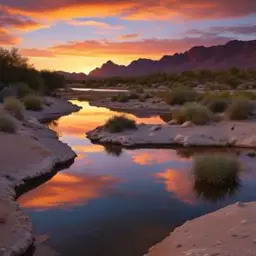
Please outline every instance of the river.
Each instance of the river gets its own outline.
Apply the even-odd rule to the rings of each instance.
[[[256,200],[256,171],[248,170],[240,175],[237,182],[222,190],[213,190],[195,187],[191,170],[193,159],[188,150],[160,149],[144,149],[128,150],[117,146],[107,147],[93,144],[86,138],[85,133],[104,123],[107,119],[117,113],[105,108],[91,107],[88,102],[72,101],[76,104],[82,106],[82,110],[51,122],[49,126],[59,134],[61,140],[70,145],[77,154],[77,158],[72,166],[59,172],[51,179],[45,183],[21,196],[18,200],[22,207],[33,223],[37,239],[37,247],[35,255],[90,256],[141,256],[147,252],[150,247],[165,238],[176,227],[189,220],[237,201],[251,201]],[[158,116],[138,117],[131,114],[126,114],[140,122],[153,124],[165,122]]]

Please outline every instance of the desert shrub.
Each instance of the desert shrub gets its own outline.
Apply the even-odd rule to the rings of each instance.
[[[0,116],[0,131],[2,132],[11,133],[15,133],[17,129],[16,125],[11,118],[6,115],[1,113]]]
[[[223,112],[227,109],[229,102],[230,101],[224,98],[214,98],[216,99],[212,99],[207,105],[212,112],[215,113],[219,113]]]
[[[139,97],[138,93],[135,92],[137,91],[132,91],[129,95],[129,99],[138,99]]]
[[[186,121],[191,121],[196,124],[201,125],[206,124],[212,120],[213,116],[212,112],[206,106],[196,103],[187,103],[179,109],[173,112],[173,118],[177,120],[180,123],[182,123]]]
[[[136,93],[140,93],[138,94],[143,93],[144,93],[144,89],[142,87],[138,87],[137,89],[136,87]]]
[[[26,109],[36,111],[38,111],[42,110],[43,106],[43,103],[41,98],[35,95],[28,95],[23,98],[23,100],[24,104],[26,108]]]
[[[118,95],[113,95],[111,98],[112,103],[113,102],[117,101],[118,97]]]
[[[24,118],[24,106],[21,101],[15,98],[11,97],[4,100],[4,104],[3,106],[5,110],[9,112],[9,113],[15,117],[20,120],[23,120]]]
[[[17,95],[17,94],[16,90],[12,87],[8,86],[9,87],[4,87],[0,92],[0,102],[3,102],[6,98],[11,97],[16,97]]]
[[[252,100],[256,100],[256,93],[251,91],[236,91],[233,95],[233,97],[241,97],[246,98]]]
[[[120,94],[112,96],[111,101],[115,101],[119,102],[124,103],[128,102],[130,99],[129,95],[128,94],[120,93]]]
[[[187,102],[191,101],[195,101],[197,96],[197,93],[193,90],[185,88],[176,88],[171,91],[165,94],[165,100],[167,104],[174,105],[182,105]]]
[[[193,173],[197,182],[202,182],[206,183],[210,185],[221,185],[230,180],[234,179],[240,171],[241,167],[237,157],[231,155],[215,154],[206,154],[204,155],[199,155],[194,158],[193,167]]]
[[[104,126],[108,131],[112,133],[116,133],[121,132],[127,129],[136,129],[136,124],[134,120],[130,119],[123,115],[121,116],[115,116],[107,120],[107,121]]]
[[[245,98],[234,98],[231,103],[227,110],[227,114],[230,119],[233,120],[245,120],[249,118],[252,114],[255,107],[255,103],[252,101]]]
[[[33,91],[29,86],[28,84],[20,82],[21,83],[16,83],[12,84],[12,86],[16,91],[18,97],[20,98],[32,93],[33,93]]]

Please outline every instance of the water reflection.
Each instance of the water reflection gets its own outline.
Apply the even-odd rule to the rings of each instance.
[[[109,155],[117,157],[120,157],[122,153],[122,147],[118,145],[105,145],[104,148],[105,152]]]
[[[109,175],[101,176],[81,175],[77,175],[65,173],[60,173],[53,177],[50,182],[44,184],[39,188],[34,190],[33,193],[28,193],[22,196],[20,200],[22,207],[32,209],[45,210],[51,208],[67,208],[75,206],[83,205],[91,199],[96,198],[111,192],[114,186],[119,180]]]
[[[168,169],[164,171],[156,174],[155,177],[163,181],[166,191],[172,193],[178,198],[184,202],[187,203],[191,204],[195,203],[196,199],[194,194],[193,193],[193,181],[189,175],[188,176],[188,171],[181,171],[170,169]]]
[[[99,108],[90,106],[88,102],[72,101],[73,103],[78,105],[82,107],[82,110],[78,112],[61,118],[61,122],[55,122],[54,125],[49,126],[59,134],[71,134],[77,137],[84,137],[85,133],[99,126],[104,124],[106,120],[114,115],[120,115],[125,114],[139,123],[153,124],[158,123],[160,124],[165,122],[157,115],[148,117],[138,117],[132,114],[127,114],[122,112],[112,111],[106,108]]]
[[[121,256],[140,256],[145,254],[151,246],[165,238],[173,229],[187,220],[201,215],[237,201],[245,201],[256,200],[256,186],[255,169],[251,167],[249,172],[241,172],[238,178],[222,187],[210,187],[209,184],[201,183],[191,174],[193,155],[202,153],[206,150],[184,149],[180,150],[164,149],[139,149],[129,150],[116,146],[92,144],[85,136],[85,132],[103,124],[110,117],[120,113],[103,108],[92,107],[86,102],[74,102],[84,108],[81,111],[61,118],[56,122],[51,123],[51,128],[58,132],[60,139],[71,146],[76,152],[78,156],[72,166],[60,172],[53,178],[46,183],[19,198],[20,203],[33,222],[36,233],[48,235],[49,239],[44,242],[44,246],[52,248],[61,256],[68,256],[72,255],[81,256],[88,255]],[[127,114],[138,122],[149,123],[161,123],[165,122],[158,116],[138,116]],[[248,166],[249,159],[240,155],[239,159]],[[39,252],[49,251],[39,246],[35,255]],[[43,252],[42,256],[48,254]]]

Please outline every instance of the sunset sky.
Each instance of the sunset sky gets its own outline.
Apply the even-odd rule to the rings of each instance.
[[[87,73],[96,67],[101,66],[106,60],[111,60],[119,64],[129,64],[133,59],[144,58],[158,59],[162,56],[184,51],[195,45],[203,45],[207,46],[224,43],[233,39],[248,40],[255,39],[256,33],[256,1],[251,0],[140,0],[23,0],[0,0],[0,45],[4,47],[19,47],[23,55],[29,57],[36,68],[41,69],[47,68],[57,70]]]

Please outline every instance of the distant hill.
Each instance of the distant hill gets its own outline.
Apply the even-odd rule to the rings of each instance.
[[[218,70],[227,69],[232,67],[243,68],[256,68],[256,40],[248,41],[241,41],[235,40],[227,43],[228,44],[208,47],[200,46],[196,46],[183,53],[178,53],[168,56],[169,55],[163,56],[160,60],[156,61],[149,59],[139,59],[132,62],[127,66],[114,64],[112,61],[108,61],[99,68],[97,68],[89,73],[89,77],[104,77],[123,76],[123,77],[147,75],[153,73],[166,72],[164,73],[179,72],[190,70],[207,69]]]
[[[74,73],[76,72],[71,73],[62,71],[57,71],[57,73],[65,77],[66,79],[76,81],[82,81],[87,79],[87,75],[83,73]]]

